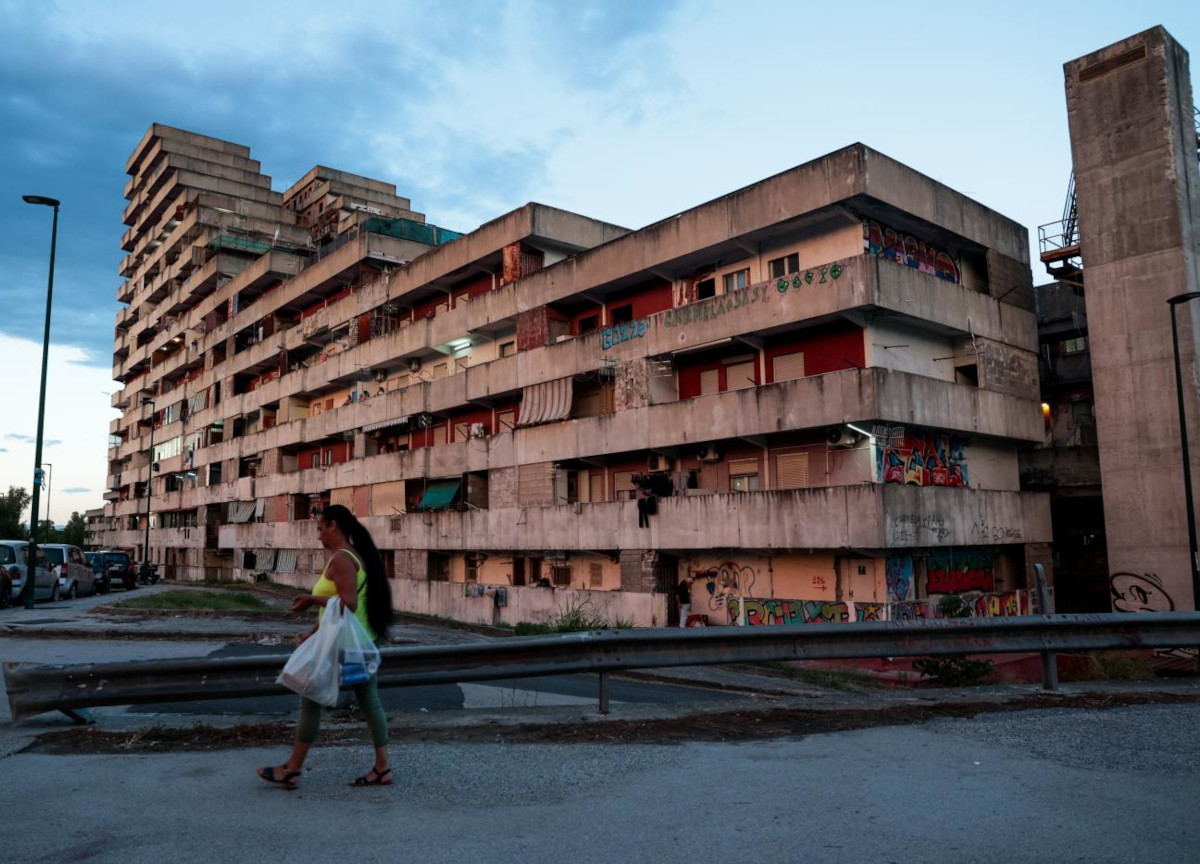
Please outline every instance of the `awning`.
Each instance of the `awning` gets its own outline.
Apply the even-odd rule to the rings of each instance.
[[[370,432],[389,427],[408,424],[410,418],[406,415],[401,417],[386,420],[366,425],[361,429],[365,433]]]
[[[276,572],[281,573],[290,573],[295,572],[297,564],[298,554],[298,550],[289,550],[279,549],[276,565]]]
[[[233,502],[230,507],[230,512],[229,523],[241,523],[248,522],[254,516],[256,508],[256,502]]]
[[[551,381],[524,387],[517,426],[522,427],[566,419],[569,415],[572,407],[573,383],[571,376]]]
[[[429,482],[418,504],[418,510],[429,510],[444,509],[450,505],[458,492],[461,483],[459,479]]]
[[[275,568],[276,552],[275,548],[259,548],[255,550],[256,556],[256,570],[271,570]]]

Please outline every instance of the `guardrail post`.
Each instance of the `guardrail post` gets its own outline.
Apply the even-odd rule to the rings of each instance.
[[[599,713],[606,716],[609,712],[609,673],[606,671],[599,671]]]
[[[1055,652],[1045,651],[1041,653],[1042,663],[1042,679],[1043,689],[1053,691],[1058,689],[1057,659]],[[1045,574],[1044,567],[1041,563],[1035,563],[1034,568],[1037,580],[1037,588],[1041,612],[1045,615],[1051,615],[1049,590]]]

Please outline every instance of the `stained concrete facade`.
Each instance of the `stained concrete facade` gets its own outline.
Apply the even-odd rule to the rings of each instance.
[[[1066,64],[1066,89],[1077,194],[1079,229],[1085,273],[1087,311],[1108,557],[1115,609],[1196,609],[1191,577],[1168,297],[1197,290],[1197,215],[1200,211],[1200,188],[1188,54],[1158,26]],[[1194,303],[1179,307],[1180,344],[1187,415],[1194,425],[1200,407],[1195,344],[1200,328],[1200,311]],[[1192,476],[1200,476],[1200,448],[1192,446]]]
[[[310,514],[330,503],[346,504],[373,530],[401,603],[452,617],[491,603],[499,622],[525,609],[542,616],[588,592],[615,591],[649,598],[604,606],[643,625],[676,621],[674,586],[686,574],[697,576],[691,610],[715,624],[934,616],[940,594],[968,592],[982,615],[1027,609],[1028,568],[1050,541],[1048,496],[1020,492],[1017,448],[1043,437],[1037,395],[1037,340],[1025,229],[866,146],[854,145],[634,232],[533,203],[460,236],[428,224],[392,186],[319,166],[279,196],[263,183],[247,149],[155,125],[129,159],[126,252],[113,370],[125,388],[114,396],[109,500],[92,540],[139,551],[147,478],[152,484],[151,556],[177,578],[260,578],[309,585],[322,562]],[[463,582],[463,603],[416,584]]]

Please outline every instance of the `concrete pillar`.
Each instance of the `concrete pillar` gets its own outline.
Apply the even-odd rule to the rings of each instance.
[[[1196,609],[1191,582],[1168,298],[1198,288],[1195,214],[1200,213],[1200,189],[1188,55],[1162,27],[1156,27],[1066,64],[1065,74],[1091,350],[1110,577],[1114,607],[1123,611]],[[1195,346],[1200,329],[1200,305],[1180,307],[1181,346],[1189,427],[1198,433],[1190,439],[1193,477],[1200,477],[1200,415]]]

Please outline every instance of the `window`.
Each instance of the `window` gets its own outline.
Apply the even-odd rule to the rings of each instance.
[[[777,488],[784,489],[807,488],[809,484],[808,469],[809,455],[806,451],[797,453],[781,454],[776,457],[777,481]]]
[[[794,253],[769,261],[769,270],[771,278],[779,278],[799,271],[799,257],[798,253]]]
[[[796,352],[777,356],[772,360],[773,380],[777,382],[796,380],[805,377],[804,364],[804,352]]]
[[[571,583],[571,567],[566,565],[552,565],[550,569],[552,582],[555,586],[566,587],[570,587]]]
[[[617,324],[630,323],[633,319],[633,304],[626,304],[622,306],[613,308],[610,315],[610,324]]]
[[[632,479],[633,471],[619,471],[613,473],[614,494],[616,500],[630,500],[636,498],[635,488]]]
[[[323,464],[327,466],[332,464],[333,460],[333,448],[326,448],[323,453]]]
[[[512,431],[515,427],[515,410],[498,411],[496,415],[497,427],[497,431],[502,432]]]
[[[714,297],[716,293],[716,282],[714,278],[702,280],[697,284],[697,299],[700,300]]]
[[[727,390],[734,390],[754,387],[756,383],[756,362],[752,360],[728,365],[726,371]]]
[[[577,332],[581,335],[599,329],[599,315],[590,315],[580,319]]]
[[[711,395],[719,392],[719,387],[720,373],[719,369],[711,369],[700,372],[700,395]]]
[[[517,556],[513,558],[512,584],[515,586],[524,586],[526,583],[525,566],[525,558]]]
[[[602,564],[593,562],[589,564],[589,588],[601,588],[603,585],[603,568]]]
[[[478,582],[480,560],[480,556],[474,553],[468,553],[465,557],[465,562],[466,566],[465,577],[466,581],[471,582]]]
[[[499,350],[499,356],[502,358],[511,356],[516,353],[515,339],[510,341],[500,343]]]
[[[589,497],[588,501],[595,502],[605,501],[605,497],[603,493],[603,476],[600,474],[593,474],[588,477]]]
[[[759,477],[758,459],[740,459],[729,461],[730,483],[730,492],[743,492],[756,491],[759,487],[758,481]]]
[[[1087,342],[1086,337],[1080,337],[1078,338],[1066,340],[1061,343],[1063,354],[1076,354],[1081,353],[1087,350]]]
[[[446,377],[448,370],[448,363],[442,363],[434,366],[433,373],[433,379],[436,380]]]
[[[315,468],[319,467],[320,461],[320,456],[319,451],[315,453],[311,454],[310,464],[310,468]]]
[[[447,443],[447,428],[446,423],[433,428],[432,433],[432,444],[436,446]]]
[[[724,293],[729,293],[747,287],[749,283],[749,269],[747,268],[730,274],[726,274],[723,278]]]

